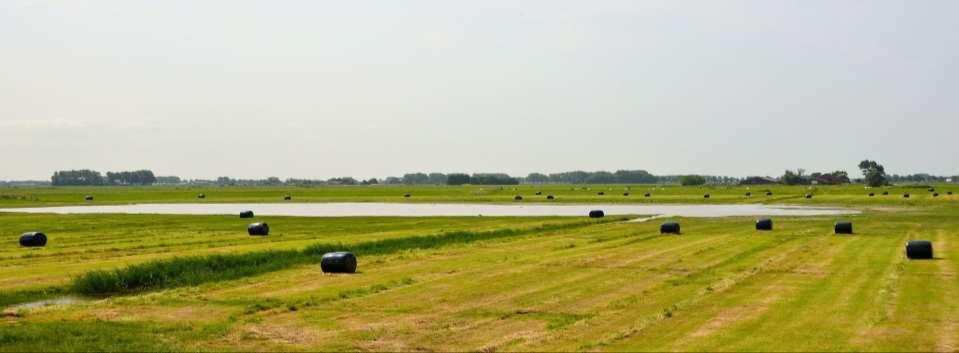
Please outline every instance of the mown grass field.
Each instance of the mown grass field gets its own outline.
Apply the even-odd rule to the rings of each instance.
[[[823,187],[772,187],[773,197],[761,196],[767,187],[752,187],[749,199],[743,187],[713,188],[632,186],[629,197],[622,196],[623,186],[604,187],[606,195],[596,195],[598,186],[503,187],[395,187],[288,189],[231,188],[198,190],[168,188],[0,189],[2,195],[31,195],[0,198],[4,207],[86,203],[84,194],[95,194],[95,203],[161,202],[196,202],[195,193],[205,192],[205,202],[282,202],[282,194],[293,194],[295,202],[354,201],[433,202],[511,202],[516,193],[535,203],[536,191],[557,196],[557,202],[650,202],[721,203],[754,202],[856,206],[864,211],[861,215],[776,218],[774,232],[756,232],[751,218],[681,218],[682,236],[659,235],[659,221],[636,223],[617,218],[543,217],[320,218],[268,217],[273,232],[267,237],[249,237],[244,230],[249,221],[227,216],[81,215],[33,215],[0,213],[0,227],[6,235],[0,245],[0,306],[67,296],[85,298],[76,303],[6,310],[0,325],[0,351],[110,350],[289,351],[349,350],[396,351],[956,351],[959,342],[959,197],[946,195],[949,185],[936,185],[941,196],[933,198],[924,186],[889,188],[890,195],[869,198],[863,186]],[[178,271],[215,262],[211,259],[255,260],[261,271],[193,272],[198,281],[136,288],[123,292],[79,293],[76,284],[94,273],[141,279],[179,266]],[[305,249],[316,244],[341,246],[357,251],[360,272],[350,275],[324,275]],[[914,262],[905,258],[902,247],[907,239],[932,239],[937,258]],[[51,242],[42,249],[19,248],[17,235],[38,228],[48,233]],[[841,218],[855,222],[854,236],[833,236],[832,223]],[[641,197],[650,188],[653,202]]]
[[[777,185],[743,186],[696,186],[688,187],[669,185],[529,185],[503,186],[416,186],[394,185],[305,187],[73,187],[22,188],[0,188],[0,207],[18,207],[99,204],[158,203],[340,202],[483,202],[514,203],[514,196],[523,196],[523,202],[556,203],[782,203],[852,205],[915,204],[919,202],[942,202],[959,200],[959,195],[946,195],[949,190],[959,194],[959,184],[932,185],[941,195],[935,199],[927,191],[928,185],[910,185],[879,188],[867,188],[861,185],[833,186],[781,186]],[[902,193],[911,193],[910,200],[903,200]],[[84,201],[86,195],[94,196],[94,201]],[[873,198],[863,197],[870,192],[878,194]],[[291,201],[283,201],[285,195],[293,196]],[[814,194],[812,199],[804,198],[807,193]],[[555,200],[547,200],[546,195],[554,195]],[[206,196],[202,200],[196,197],[201,193]],[[773,196],[765,196],[765,191],[771,191]],[[710,199],[702,197],[708,192]],[[650,197],[644,197],[644,193],[650,193]],[[744,196],[748,191],[752,196]]]

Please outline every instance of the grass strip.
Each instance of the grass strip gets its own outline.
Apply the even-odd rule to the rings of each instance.
[[[447,246],[551,231],[571,229],[624,220],[620,218],[611,217],[600,220],[591,220],[579,223],[549,224],[527,229],[503,229],[483,232],[461,231],[431,235],[379,240],[349,244],[338,243],[334,244],[325,243],[315,244],[300,250],[281,250],[261,251],[236,254],[223,254],[189,257],[178,257],[133,265],[113,270],[98,270],[87,272],[75,278],[68,287],[70,292],[88,296],[106,296],[166,288],[198,285],[211,282],[236,279],[280,270],[296,266],[318,262],[322,254],[333,251],[351,251],[358,256],[390,254],[408,250],[438,248]]]

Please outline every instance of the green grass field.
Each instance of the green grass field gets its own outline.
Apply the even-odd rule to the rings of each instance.
[[[584,217],[441,217],[419,218],[371,217],[322,218],[268,217],[273,232],[267,237],[249,237],[244,230],[249,220],[228,216],[89,215],[0,214],[0,307],[6,307],[0,326],[0,351],[356,351],[956,351],[959,341],[959,196],[946,195],[950,185],[934,185],[941,196],[933,198],[924,186],[866,190],[861,186],[817,187],[768,187],[588,186],[521,186],[412,187],[238,188],[0,188],[0,208],[84,204],[83,195],[95,195],[94,205],[145,202],[282,202],[282,195],[292,194],[295,202],[511,202],[514,195],[524,195],[524,202],[546,202],[545,195],[554,194],[555,202],[770,203],[854,206],[863,210],[859,215],[775,218],[775,232],[755,232],[752,218],[681,218],[682,236],[659,235],[659,221],[631,224],[616,216],[594,221]],[[358,274],[324,275],[314,253],[329,246],[354,250],[360,258]],[[936,260],[909,261],[904,257],[903,244],[911,238],[934,241]],[[44,230],[50,238],[47,248],[19,248],[17,236],[29,230]],[[60,297],[77,297],[83,300],[66,304],[19,308],[15,304]],[[854,236],[833,236],[832,223],[841,218],[855,222]]]

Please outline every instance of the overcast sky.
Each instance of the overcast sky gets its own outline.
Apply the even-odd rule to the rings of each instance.
[[[785,168],[851,171],[862,158],[878,159],[893,173],[959,174],[959,18],[959,1],[715,1],[446,1],[134,1],[38,1],[0,0],[0,179],[45,179],[57,169],[88,168],[104,171],[149,168],[160,174],[193,178],[234,177],[379,177],[415,171],[507,172],[516,176],[535,171],[646,169],[656,174],[780,175]]]

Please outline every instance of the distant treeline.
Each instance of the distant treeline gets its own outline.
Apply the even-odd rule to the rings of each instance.
[[[891,175],[887,176],[890,182],[895,183],[936,183],[955,182],[959,182],[959,175],[950,177],[942,176],[936,176],[924,173],[918,173],[920,174],[902,175]]]
[[[59,171],[55,172],[51,178],[51,184],[55,186],[88,186],[111,185],[153,185],[157,180],[152,171],[148,170],[127,171],[115,172],[107,172],[105,178],[100,172],[86,169],[81,170],[73,170]]]
[[[402,177],[388,177],[384,180],[384,184],[431,185],[462,185],[466,184],[479,185],[551,184],[670,184],[679,183],[684,176],[678,175],[656,176],[644,170],[619,170],[615,172],[601,171],[588,172],[584,171],[574,171],[548,174],[540,173],[531,173],[524,177],[513,177],[503,173],[475,173],[471,175],[464,173],[412,173],[406,174]],[[696,176],[703,179],[704,183],[717,184],[734,184],[741,179],[721,176]]]
[[[822,184],[843,184],[853,182],[867,182],[864,178],[851,180],[847,172],[837,171],[826,173],[815,172],[807,175],[804,169],[788,170],[780,177],[754,177],[739,178],[723,176],[697,175],[655,175],[643,170],[592,171],[574,171],[555,173],[531,173],[524,177],[514,177],[504,173],[454,173],[424,172],[408,173],[400,177],[391,176],[381,179],[374,178],[359,180],[352,177],[340,177],[325,179],[306,179],[270,177],[263,179],[236,179],[224,176],[213,180],[201,179],[183,179],[177,176],[155,176],[151,170],[108,172],[104,175],[93,169],[56,171],[51,178],[51,182],[37,181],[0,181],[0,186],[41,186],[45,185],[64,186],[139,185],[267,186],[373,185],[381,184],[396,185],[489,185],[544,184],[671,184],[694,185],[780,184],[795,185]],[[922,173],[909,175],[884,175],[881,165],[866,164],[865,160],[861,166],[864,176],[884,178],[872,184],[897,183],[930,183],[959,182],[959,176],[947,177]],[[873,170],[879,171],[875,176]]]

